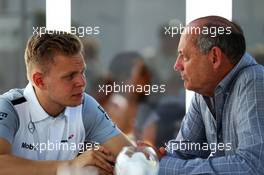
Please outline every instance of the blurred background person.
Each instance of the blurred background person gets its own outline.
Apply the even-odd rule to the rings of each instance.
[[[174,72],[173,66],[178,54],[177,49],[179,41],[180,35],[180,25],[183,25],[179,20],[175,19],[167,23],[160,26],[158,33],[159,41],[158,48],[148,48],[143,51],[144,56],[153,76],[152,80],[152,84],[162,84],[166,85],[166,89],[165,93],[161,93],[157,95],[150,97],[152,103],[157,104],[161,101],[168,101],[177,99],[180,103],[184,104],[185,102],[184,98],[185,94],[184,87],[183,89],[183,84],[179,75]],[[175,34],[172,36],[172,28],[175,28],[174,30]],[[167,31],[169,28],[169,32]]]
[[[180,125],[182,120],[185,113],[185,111],[184,106],[177,101],[169,101],[171,102],[166,102],[159,104],[151,114],[146,118],[140,133],[139,134],[139,140],[143,140],[153,146],[158,147],[158,148],[163,146],[170,140],[176,137],[180,128]]]
[[[151,76],[142,56],[136,52],[122,52],[115,56],[110,64],[109,70],[115,84],[125,87],[125,85],[135,86],[134,91],[128,91],[128,89],[124,88],[118,92],[114,92],[110,98],[109,106],[107,109],[112,119],[123,132],[133,138],[134,132],[135,118],[142,116],[146,116],[150,113],[151,107],[148,103],[148,96],[145,94],[150,93],[145,91],[143,87],[150,84]],[[136,88],[138,86],[142,87],[141,91],[137,91]]]
[[[248,52],[252,53],[252,54],[258,63],[264,66],[264,44],[259,44],[254,48],[252,49]]]
[[[87,85],[86,90],[89,94],[93,95],[97,95],[96,94],[93,90],[98,89],[98,82],[102,81],[102,79],[107,79],[111,78],[106,75],[107,74],[105,70],[106,69],[102,69],[102,63],[99,57],[100,48],[98,40],[95,38],[89,37],[85,36],[87,37],[81,38],[84,48],[83,50],[83,54],[86,64],[86,75]],[[100,79],[99,81],[97,80]]]
[[[114,85],[113,84],[113,81],[111,77],[106,75],[102,75],[104,76],[97,77],[97,79],[91,85],[91,91],[90,89],[89,94],[94,97],[105,110],[108,111],[107,109],[109,106],[109,101],[111,96],[113,92],[111,91],[110,86]],[[105,87],[104,92],[100,92],[100,87]],[[107,94],[106,92],[107,90]]]

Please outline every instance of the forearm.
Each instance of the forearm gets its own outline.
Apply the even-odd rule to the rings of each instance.
[[[0,155],[0,175],[56,175],[57,168],[61,165],[67,163],[69,163],[69,161],[40,161],[30,160],[6,154],[7,155]]]
[[[160,166],[159,175],[163,175],[184,174],[219,174],[248,174],[246,175],[254,174],[258,174],[262,171],[261,169],[257,169],[255,165],[257,164],[256,159],[255,161],[251,160],[247,160],[238,155],[234,155],[230,156],[226,156],[220,157],[215,158],[205,159],[198,158],[190,160],[185,160],[174,157],[169,156],[165,156],[161,159],[160,164]]]
[[[117,156],[124,146],[136,146],[122,133],[120,134],[116,136],[115,136],[103,144],[102,146],[106,147],[114,156]]]
[[[166,148],[167,154],[173,157],[179,158],[181,159],[185,159],[204,158],[208,158],[211,152],[209,149],[205,150],[203,150],[200,148],[199,147],[204,144],[208,144],[206,143],[195,143],[188,141],[181,141],[171,140],[166,144]]]

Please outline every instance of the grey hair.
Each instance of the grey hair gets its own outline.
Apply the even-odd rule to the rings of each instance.
[[[229,27],[231,32],[230,33],[226,33],[226,32],[222,34],[216,33],[216,34],[213,38],[210,33],[206,34],[200,33],[196,38],[194,43],[199,49],[203,54],[207,54],[213,47],[217,47],[221,49],[223,53],[227,56],[232,64],[236,64],[241,58],[245,52],[246,48],[245,40],[243,32],[239,25],[224,18],[216,16],[208,16],[210,17],[205,17],[198,19],[197,20],[201,19],[205,21],[202,26],[203,27],[207,27],[208,29],[213,27],[218,29],[220,27],[225,27],[223,28]]]

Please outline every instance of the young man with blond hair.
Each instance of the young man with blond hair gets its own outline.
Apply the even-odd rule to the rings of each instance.
[[[0,97],[0,175],[30,175],[55,174],[59,166],[64,165],[68,165],[72,167],[79,168],[91,165],[98,167],[100,174],[113,174],[113,169],[112,165],[115,160],[115,156],[119,153],[123,146],[131,145],[130,141],[126,138],[122,132],[118,129],[98,103],[90,96],[84,92],[86,83],[85,76],[85,63],[82,54],[82,45],[80,41],[76,36],[66,33],[58,33],[54,34],[33,35],[28,41],[25,53],[25,60],[27,71],[27,75],[29,82],[25,89],[15,89],[11,90]],[[85,147],[89,149],[77,157],[78,153],[86,148]]]

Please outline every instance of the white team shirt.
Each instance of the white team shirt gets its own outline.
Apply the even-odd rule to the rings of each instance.
[[[49,116],[44,110],[39,103],[36,96],[32,85],[29,83],[24,90],[20,90],[16,89],[12,90],[0,97],[0,138],[6,139],[12,146],[12,154],[21,157],[34,160],[69,160],[75,158],[80,150],[83,149],[84,142],[93,142],[100,144],[114,136],[120,134],[120,130],[112,122],[102,108],[93,98],[86,94],[85,94],[83,103],[81,105],[74,107],[66,107],[63,113],[62,113],[56,117]]]

